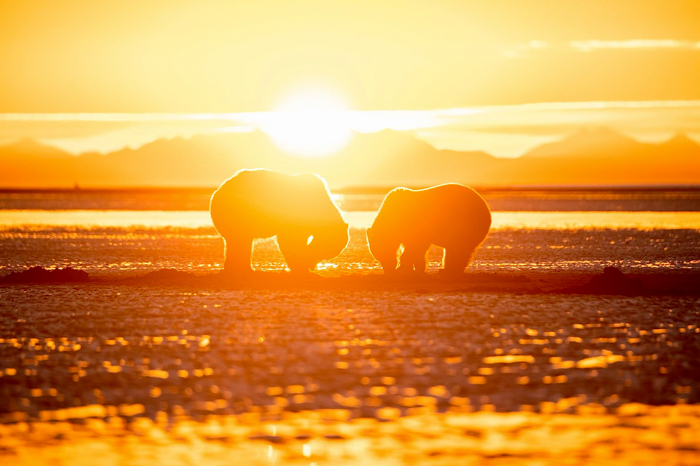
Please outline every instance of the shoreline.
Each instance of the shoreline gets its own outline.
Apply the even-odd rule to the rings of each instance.
[[[190,287],[203,289],[315,291],[375,291],[398,292],[478,293],[567,294],[614,295],[631,296],[700,296],[700,272],[688,271],[641,272],[625,273],[614,267],[606,267],[602,273],[535,271],[467,272],[456,278],[443,276],[439,273],[428,273],[420,275],[400,275],[388,277],[379,272],[356,274],[311,273],[304,275],[297,275],[283,271],[254,271],[244,277],[234,278],[225,275],[221,272],[199,273],[180,271],[173,269],[162,269],[146,273],[115,277],[102,275],[91,276],[85,272],[69,268],[50,271],[39,266],[20,272],[14,272],[0,278],[0,288],[27,285],[54,285],[159,286]]]

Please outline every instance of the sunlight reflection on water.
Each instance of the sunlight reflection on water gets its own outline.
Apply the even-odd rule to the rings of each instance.
[[[504,212],[492,212],[493,220],[492,229],[551,229],[555,230],[570,229],[616,229],[631,228],[643,230],[662,229],[685,229],[700,230],[700,212],[530,212]],[[47,226],[116,227],[138,226],[151,227],[200,228],[213,226],[208,211],[135,211],[113,210],[107,211],[85,210],[5,210],[0,212],[0,229],[32,225]],[[377,212],[373,211],[342,212],[346,220],[353,228],[365,229],[372,225]]]
[[[248,464],[253,465],[307,465],[325,464],[344,465],[367,464],[381,465],[412,464],[440,465],[455,464],[492,464],[491,459],[508,458],[506,463],[497,460],[494,464],[561,464],[562,458],[584,458],[594,464],[695,464],[700,443],[694,434],[700,424],[700,414],[697,406],[663,407],[627,404],[611,415],[600,413],[595,406],[580,406],[578,416],[559,414],[471,412],[460,410],[443,414],[423,414],[396,419],[344,421],[341,410],[306,411],[277,417],[268,415],[212,416],[205,422],[197,422],[183,415],[174,420],[162,415],[153,420],[145,417],[102,417],[105,407],[96,405],[76,422],[59,421],[21,422],[0,426],[0,445],[11,454],[13,464],[56,464],[56,460],[76,465],[95,464],[86,451],[99,452],[101,464],[166,464],[180,465],[201,464],[204,457],[208,465]]]

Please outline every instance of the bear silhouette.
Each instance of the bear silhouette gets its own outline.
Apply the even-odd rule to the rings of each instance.
[[[213,193],[210,203],[210,212],[213,224],[224,240],[225,250],[224,273],[239,275],[250,271],[253,239],[277,236],[277,242],[289,269],[294,272],[307,272],[313,270],[320,261],[333,258],[342,252],[349,240],[348,225],[332,200],[325,180],[314,174],[289,175],[264,169],[239,171],[226,181]]]
[[[444,248],[443,264],[445,274],[461,274],[469,263],[476,249],[484,240],[491,226],[491,214],[488,205],[478,193],[469,187],[458,184],[444,184],[420,190],[397,188],[389,192],[384,199],[373,225],[366,232],[371,253],[381,264],[385,273],[394,273],[397,269],[397,261],[400,265],[397,271],[408,271],[425,272],[427,251],[432,244]],[[398,260],[398,251],[402,245],[404,250]]]

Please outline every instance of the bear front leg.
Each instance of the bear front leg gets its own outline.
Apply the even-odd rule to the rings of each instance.
[[[231,275],[242,275],[252,272],[251,262],[252,246],[252,239],[239,237],[229,237],[224,239],[225,254],[224,273]]]
[[[308,273],[310,269],[310,263],[308,241],[308,236],[301,234],[295,234],[285,233],[277,235],[277,242],[280,250],[284,257],[290,271],[298,273]]]

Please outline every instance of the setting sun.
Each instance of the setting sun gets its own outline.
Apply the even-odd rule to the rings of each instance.
[[[268,134],[280,148],[290,153],[306,157],[321,157],[329,155],[343,148],[352,136],[347,107],[341,98],[331,92],[323,90],[310,90],[292,95],[281,103],[267,121],[262,125],[262,129]]]

